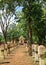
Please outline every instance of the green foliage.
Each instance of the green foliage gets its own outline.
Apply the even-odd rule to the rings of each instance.
[[[25,19],[23,19],[23,14],[21,15],[22,12],[17,14],[19,15],[17,16],[21,16],[21,18],[19,22],[18,21],[18,25],[17,23],[15,24],[11,24],[9,27],[7,35],[7,40],[15,39],[18,40],[20,36],[24,36],[27,40],[27,24]]]
[[[27,26],[25,25],[27,25],[24,19],[20,19],[22,20],[18,23],[17,28],[19,32],[20,36],[25,36],[23,37],[27,38]]]
[[[34,31],[34,35],[36,35],[38,37],[39,41],[41,44],[44,43],[46,34],[46,22],[45,24],[46,20],[45,18],[41,18],[41,20],[36,22],[35,20],[32,27],[35,29],[33,29]]]
[[[15,24],[13,24],[8,28],[10,28],[7,32],[7,40],[10,40],[8,41],[13,40],[15,39],[18,40],[19,35],[19,31],[18,33],[17,28]]]
[[[32,27],[34,24],[38,30],[38,27],[37,26],[39,26],[40,29],[41,23],[39,21],[41,21],[41,19],[43,15],[43,10],[42,9],[41,3],[39,3],[39,1],[37,0],[35,1],[35,0],[32,0],[32,1],[31,0],[26,0],[26,1],[24,1],[24,3],[23,3],[23,10],[22,10],[24,12],[24,16],[26,18],[26,21],[27,21],[27,25],[29,28],[28,28],[28,33],[30,33],[30,36],[28,38],[30,38],[30,40],[32,40],[32,38],[30,36],[32,36],[33,37],[33,28]],[[41,30],[39,32],[41,32]],[[43,25],[43,22],[42,25]],[[40,24],[40,25],[39,24]],[[36,29],[35,30],[36,30]],[[37,31],[38,32],[38,31]],[[39,36],[39,35],[38,36]]]
[[[0,42],[3,42],[4,40],[4,36],[3,38],[2,34],[0,34]]]
[[[39,41],[39,42],[44,42],[45,41],[45,36],[46,36],[46,6],[45,6],[46,0],[2,0],[0,1],[0,9],[3,9],[5,6],[8,12],[10,11],[11,12],[15,14],[15,8],[16,6],[22,6],[24,8],[22,9],[23,13],[20,15],[20,13],[17,14],[17,17],[19,18],[18,23],[17,25],[13,25],[13,26],[12,25],[10,30],[9,29],[7,34],[7,38],[8,40],[11,40],[11,39],[18,39],[19,38],[19,36],[23,35],[26,38],[29,36],[26,34],[30,32],[31,35],[33,39],[34,42],[36,41],[38,42]],[[27,30],[27,27],[29,27],[29,29]],[[29,29],[31,30],[29,31]],[[37,40],[36,38],[38,38]],[[23,17],[21,18],[21,17]],[[45,7],[45,8],[44,7]],[[32,34],[31,33],[32,33]],[[31,40],[31,39],[30,39]]]
[[[8,13],[11,12],[14,14],[15,14],[15,10],[17,10],[15,8],[20,5],[21,0],[0,0],[0,10],[4,9],[5,7]]]

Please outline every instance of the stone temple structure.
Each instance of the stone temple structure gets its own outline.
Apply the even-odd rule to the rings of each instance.
[[[20,36],[19,39],[19,44],[21,45],[25,44],[24,43],[25,38],[22,36]]]

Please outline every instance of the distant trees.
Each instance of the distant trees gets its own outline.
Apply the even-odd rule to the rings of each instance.
[[[16,24],[11,24],[10,28],[8,29],[7,36],[7,40],[13,40],[14,42],[14,40],[18,41],[20,36],[23,35],[26,39],[27,37],[26,30],[24,22],[20,21],[22,22],[18,22],[17,26]]]
[[[12,23],[9,28],[7,34],[7,40],[13,40],[13,44],[14,42],[14,40],[18,40],[19,34],[17,30],[16,24],[14,24]]]

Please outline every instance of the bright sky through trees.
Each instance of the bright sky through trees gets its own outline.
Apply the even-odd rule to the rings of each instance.
[[[21,7],[17,6],[16,8],[16,12],[21,11],[22,11],[22,8],[24,7],[19,6]],[[15,16],[14,15],[11,19],[11,22],[13,20]],[[2,32],[1,27],[0,28],[0,32]],[[1,13],[2,13],[1,9],[0,12]],[[16,23],[16,22],[15,21],[15,23]]]
[[[21,7],[17,6],[16,8],[16,12],[21,11],[22,11],[22,8],[24,7],[20,6]]]

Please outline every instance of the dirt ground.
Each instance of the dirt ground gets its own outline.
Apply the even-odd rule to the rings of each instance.
[[[16,49],[15,49],[13,53],[12,53],[8,56],[7,57],[2,64],[1,62],[0,65],[36,65],[33,61],[32,57],[28,55],[27,50],[27,48],[23,45],[20,46]]]

